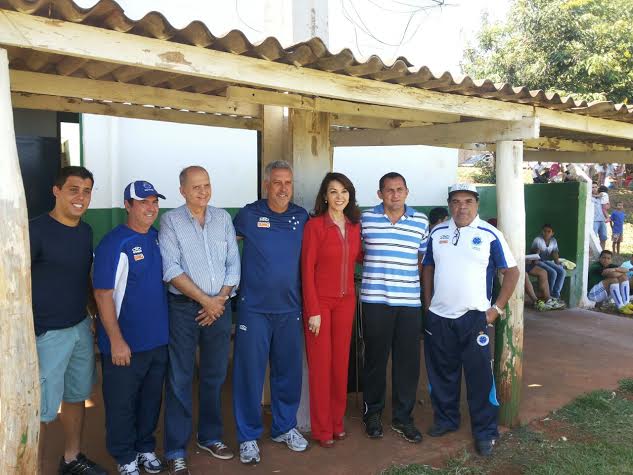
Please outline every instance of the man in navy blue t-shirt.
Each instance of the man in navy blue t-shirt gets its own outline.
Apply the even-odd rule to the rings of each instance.
[[[105,474],[104,470],[80,452],[82,430],[85,411],[85,400],[90,397],[95,375],[95,363],[91,320],[86,311],[90,293],[90,271],[92,263],[92,231],[89,225],[81,220],[90,203],[94,181],[92,173],[83,167],[72,166],[61,169],[52,190],[55,197],[55,207],[51,212],[35,218],[29,222],[33,310],[41,389],[39,466],[42,473],[43,449],[46,439],[46,425],[56,418],[61,403],[61,419],[66,437],[64,455],[60,461],[59,474],[81,473],[87,475]]]
[[[125,208],[128,214],[126,224],[118,226],[103,237],[95,252],[94,277],[95,295],[99,311],[98,344],[102,355],[103,393],[106,416],[106,443],[109,453],[117,461],[119,474],[138,475],[140,464],[148,473],[158,473],[166,468],[155,454],[156,443],[154,434],[160,411],[163,387],[167,365],[168,319],[166,290],[162,280],[162,260],[158,242],[158,232],[152,226],[158,215],[159,199],[165,199],[148,181],[136,181],[129,184],[124,191]]]
[[[292,451],[304,451],[308,443],[296,428],[296,415],[300,401],[302,377],[302,337],[300,278],[300,259],[303,228],[308,218],[306,210],[290,202],[293,189],[293,175],[289,163],[282,161],[269,163],[264,172],[267,197],[245,206],[234,219],[236,234],[244,240],[242,260],[242,278],[240,286],[234,356],[233,399],[241,462],[246,463],[259,463],[260,457],[257,439],[262,435],[261,398],[267,362],[271,364],[271,388],[273,419],[271,434],[274,441],[286,443]]]

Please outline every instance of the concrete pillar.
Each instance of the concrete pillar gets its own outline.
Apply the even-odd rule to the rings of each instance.
[[[518,414],[521,396],[522,374],[524,317],[523,319],[525,266],[525,208],[523,174],[523,141],[498,141],[496,145],[496,175],[497,215],[499,228],[505,237],[518,266],[520,274],[516,289],[505,308],[505,318],[499,319],[496,325],[495,350],[495,359],[494,363],[498,394],[501,404],[499,422],[509,427],[513,427],[519,424]]]
[[[18,159],[13,121],[7,51],[0,48],[0,160],[0,217],[3,227],[0,238],[0,349],[0,474],[19,474],[30,475],[38,472],[37,455],[39,431],[40,387],[31,297],[30,255],[26,201]]]

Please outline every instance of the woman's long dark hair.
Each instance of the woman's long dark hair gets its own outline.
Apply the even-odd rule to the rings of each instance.
[[[320,216],[328,212],[328,206],[326,202],[328,186],[333,181],[337,181],[349,192],[349,203],[344,209],[344,215],[348,218],[350,222],[355,224],[359,222],[361,212],[356,202],[356,194],[354,186],[348,177],[343,174],[335,172],[328,172],[325,176],[320,186],[315,202],[313,216]]]

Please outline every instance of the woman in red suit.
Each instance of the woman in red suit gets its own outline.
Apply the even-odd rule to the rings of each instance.
[[[345,175],[338,173],[328,173],[322,181],[315,203],[313,218],[305,225],[302,249],[302,284],[306,348],[309,371],[311,425],[313,438],[323,447],[332,447],[335,440],[343,440],[346,436],[343,420],[346,408],[348,367],[351,335],[355,309],[354,267],[361,254],[360,227],[360,211],[356,203],[354,186]]]

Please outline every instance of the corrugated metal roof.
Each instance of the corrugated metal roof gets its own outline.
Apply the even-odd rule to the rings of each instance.
[[[406,58],[400,57],[391,64],[385,64],[377,55],[360,62],[348,48],[335,54],[329,51],[321,39],[315,38],[284,48],[276,38],[270,37],[257,44],[252,43],[241,30],[233,30],[222,36],[214,36],[202,22],[196,20],[183,29],[174,28],[161,13],[151,12],[139,20],[132,20],[125,15],[121,6],[112,0],[101,0],[90,9],[81,8],[71,0],[0,0],[0,8],[102,28],[277,62],[325,71],[453,94],[473,96],[530,105],[619,121],[633,122],[633,106],[606,101],[589,103],[552,93],[504,84],[496,84],[489,80],[475,80],[467,76],[458,78],[447,71],[437,77],[426,65],[416,70]],[[211,94],[226,87],[228,83],[164,72],[68,57],[13,48],[9,48],[11,67],[24,70],[109,80]]]

